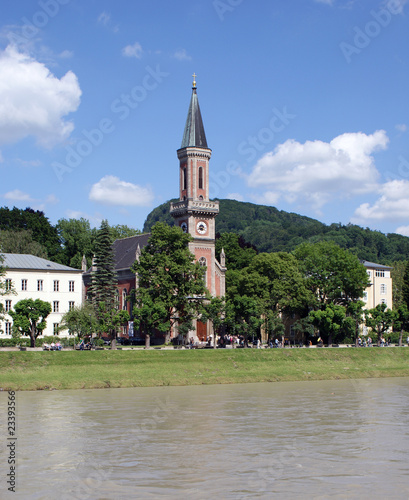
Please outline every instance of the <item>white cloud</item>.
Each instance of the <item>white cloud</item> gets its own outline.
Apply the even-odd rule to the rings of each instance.
[[[239,193],[229,193],[226,197],[227,199],[240,201],[244,201],[244,197]]]
[[[111,15],[104,11],[98,16],[98,23],[102,24],[102,25],[106,26],[110,23],[111,19]]]
[[[408,128],[406,124],[398,124],[396,125],[395,126],[396,130],[397,130],[402,133],[407,131],[407,127]]]
[[[393,180],[382,185],[379,190],[380,196],[372,206],[370,203],[363,203],[356,209],[352,221],[359,224],[364,224],[368,221],[396,221],[409,219],[409,181],[405,180]]]
[[[128,45],[122,49],[122,55],[126,57],[134,57],[138,59],[142,58],[143,51],[142,46],[137,42],[136,42],[132,45]]]
[[[44,64],[37,61],[26,54],[20,53],[10,44],[4,51],[0,52],[0,143],[16,142],[28,136],[34,136],[39,144],[46,147],[50,147],[67,139],[74,127],[73,123],[64,119],[66,115],[77,110],[80,102],[81,92],[76,75],[69,70],[60,80],[54,76]]]
[[[74,54],[73,52],[68,50],[63,50],[59,55],[60,58],[65,59],[72,58]]]
[[[288,140],[284,143],[277,146],[273,151],[266,154],[257,162],[248,178],[248,185],[255,188],[263,188],[265,192],[264,196],[277,202],[279,193],[289,202],[301,201],[310,205],[317,210],[334,197],[342,198],[374,191],[379,187],[377,181],[379,174],[371,154],[378,150],[386,149],[389,141],[385,131],[381,130],[371,135],[367,135],[361,132],[355,133],[346,133],[334,138],[331,142],[327,143],[322,141],[308,141],[302,144],[294,140]]]
[[[188,55],[186,49],[181,49],[177,51],[176,51],[173,56],[176,59],[182,61],[191,61],[192,59],[192,57]]]
[[[36,201],[27,193],[25,193],[18,189],[15,189],[4,194],[4,198],[9,201],[22,201],[32,203],[30,202]]]
[[[404,236],[409,236],[409,226],[401,226],[396,229],[395,233],[400,234]]]
[[[321,3],[329,5],[333,5],[334,1],[335,0],[313,0],[317,3]]]
[[[154,196],[150,188],[146,188],[127,182],[120,180],[117,176],[108,175],[103,177],[100,181],[93,185],[88,196],[90,200],[96,202],[106,205],[125,206],[149,206],[153,201]]]

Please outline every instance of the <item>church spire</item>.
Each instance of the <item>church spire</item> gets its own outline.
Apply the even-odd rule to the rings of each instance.
[[[194,147],[204,148],[208,149],[207,142],[202,119],[197,95],[196,88],[196,75],[194,72],[193,77],[192,94],[187,118],[182,141],[181,148]]]

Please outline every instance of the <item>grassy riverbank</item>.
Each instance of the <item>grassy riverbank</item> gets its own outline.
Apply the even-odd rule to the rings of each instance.
[[[177,385],[225,384],[238,383],[316,380],[333,379],[392,377],[409,376],[409,348],[388,348],[281,349],[189,350],[168,351],[164,350],[81,351],[59,352],[0,352],[0,387],[4,390],[33,390],[156,386]]]

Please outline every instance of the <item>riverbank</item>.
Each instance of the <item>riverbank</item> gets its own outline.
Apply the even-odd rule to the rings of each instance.
[[[47,390],[134,387],[195,385],[290,381],[394,377],[409,377],[409,348],[388,347],[384,348],[308,349],[290,349],[178,350],[170,352],[165,350],[118,350],[53,352],[43,351],[30,352],[0,351],[0,390]]]

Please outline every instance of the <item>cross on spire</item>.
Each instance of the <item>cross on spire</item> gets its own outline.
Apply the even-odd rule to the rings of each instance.
[[[195,73],[191,76],[193,76],[193,87],[191,88],[196,89],[196,76],[197,76]]]

